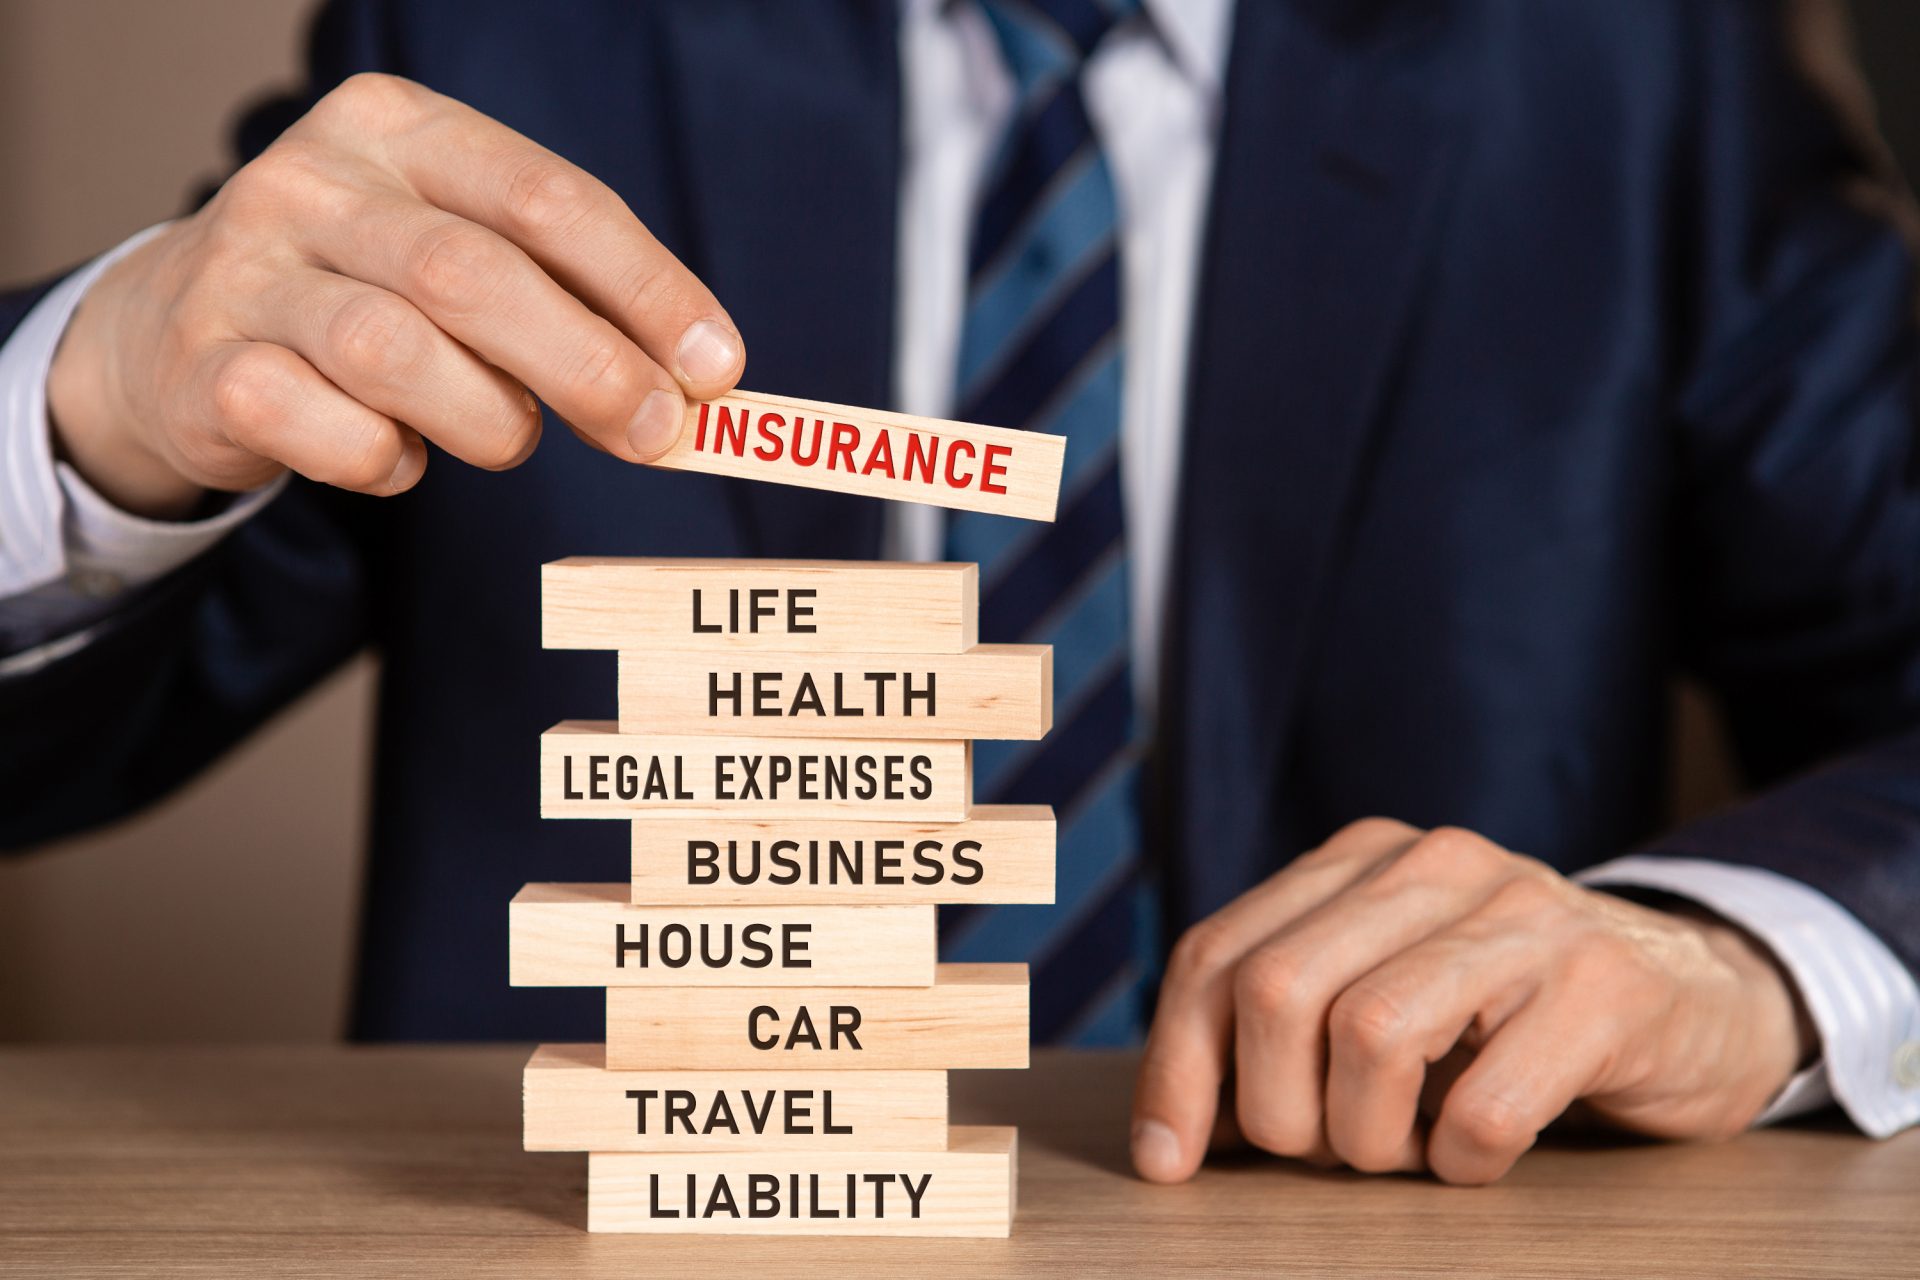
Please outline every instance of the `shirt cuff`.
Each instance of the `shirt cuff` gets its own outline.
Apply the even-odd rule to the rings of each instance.
[[[1794,982],[1822,1041],[1822,1061],[1791,1080],[1755,1123],[1769,1123],[1837,1100],[1857,1126],[1874,1137],[1886,1137],[1920,1121],[1920,986],[1882,941],[1840,905],[1807,884],[1765,869],[1715,861],[1652,855],[1630,855],[1587,869],[1573,878],[1592,887],[1634,887],[1671,893],[1696,901],[1767,944]]]
[[[69,276],[38,302],[0,348],[0,518],[0,601],[6,615],[4,650],[25,659],[20,650],[70,636],[111,609],[111,601],[123,592],[163,576],[206,550],[272,499],[285,479],[242,496],[210,519],[172,522],[145,519],[120,510],[94,490],[73,468],[55,459],[45,388],[51,363],[75,309],[101,273],[163,229],[158,226],[143,231]]]

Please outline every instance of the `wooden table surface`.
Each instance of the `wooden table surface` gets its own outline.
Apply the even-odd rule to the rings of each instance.
[[[520,1074],[526,1050],[498,1047],[90,1049],[0,1048],[0,1276],[571,1276],[853,1274],[987,1275],[1356,1274],[1920,1275],[1920,1132],[1877,1144],[1830,1124],[1765,1131],[1719,1147],[1676,1147],[1573,1136],[1548,1140],[1496,1187],[1458,1190],[1419,1179],[1326,1173],[1271,1159],[1237,1158],[1175,1189],[1142,1184],[1125,1167],[1131,1057],[1039,1053],[1033,1071],[954,1074],[954,1119],[1021,1126],[1019,1208],[1012,1240],[725,1239],[589,1236],[584,1230],[585,1156],[523,1153],[519,1148]]]

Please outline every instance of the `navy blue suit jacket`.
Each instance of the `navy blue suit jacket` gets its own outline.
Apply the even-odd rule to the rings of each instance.
[[[1240,2],[1196,313],[1154,824],[1174,927],[1224,902],[1345,821],[1371,813],[1466,826],[1569,870],[1636,847],[1772,867],[1826,891],[1920,967],[1920,532],[1910,259],[1890,227],[1846,202],[1861,165],[1788,67],[1773,9],[1736,3]],[[120,609],[103,639],[34,675],[0,684],[0,845],[19,848],[132,811],[177,785],[354,652],[372,644],[385,661],[355,1034],[368,1037],[594,1038],[597,992],[514,991],[506,985],[506,901],[524,880],[620,879],[626,846],[621,824],[539,821],[536,736],[557,718],[612,714],[611,658],[540,650],[537,565],[567,553],[875,557],[883,518],[875,501],[625,466],[554,430],[526,466],[498,475],[442,462],[408,497],[382,502],[299,484],[217,551]],[[901,85],[893,1],[597,0],[543,7],[507,0],[342,0],[317,25],[310,95],[364,68],[416,77],[546,144],[609,182],[728,305],[750,346],[747,386],[882,406],[891,400]],[[1659,833],[1668,691],[1676,670],[1695,672],[1722,698],[1759,798],[1684,831]],[[243,159],[295,117],[299,100],[256,111],[241,131]],[[32,292],[0,297],[0,335],[31,305]]]

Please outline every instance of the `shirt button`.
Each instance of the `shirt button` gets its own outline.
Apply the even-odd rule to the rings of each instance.
[[[117,574],[101,569],[76,569],[69,574],[69,584],[78,595],[93,599],[106,599],[119,593],[124,587],[123,581]]]
[[[1920,1041],[1909,1041],[1899,1047],[1894,1056],[1893,1065],[1893,1074],[1897,1083],[1906,1088],[1920,1089]]]

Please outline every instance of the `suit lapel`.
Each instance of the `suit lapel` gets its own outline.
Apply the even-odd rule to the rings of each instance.
[[[864,405],[886,405],[892,398],[895,218],[899,175],[899,74],[895,6],[887,0],[852,0],[832,5],[749,5],[702,0],[672,7],[663,28],[670,56],[662,61],[679,80],[672,98],[684,113],[686,223],[694,239],[688,256],[732,313],[749,346],[744,386],[773,392]],[[869,558],[880,552],[882,503],[786,486],[735,481],[725,487],[753,555]]]
[[[1167,679],[1164,779],[1172,787],[1162,829],[1173,840],[1172,903],[1176,924],[1213,909],[1294,854],[1300,834],[1282,796],[1287,731],[1324,586],[1356,506],[1356,494],[1442,197],[1452,129],[1432,75],[1421,75],[1424,18],[1398,23],[1378,5],[1287,6],[1267,0],[1240,0],[1229,68],[1226,107],[1196,308]]]

